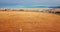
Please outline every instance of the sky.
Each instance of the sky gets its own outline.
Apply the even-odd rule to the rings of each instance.
[[[60,0],[0,0],[0,7],[9,6],[20,5],[52,5],[50,6],[55,5],[59,5],[60,7]]]

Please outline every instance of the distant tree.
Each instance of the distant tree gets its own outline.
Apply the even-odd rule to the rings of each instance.
[[[18,10],[21,11],[25,11],[22,9]]]
[[[3,10],[6,11],[7,11],[7,9]]]

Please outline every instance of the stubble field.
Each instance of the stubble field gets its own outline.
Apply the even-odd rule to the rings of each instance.
[[[52,14],[48,13],[36,12],[27,12],[13,11],[0,11],[0,32],[60,32],[60,15]]]

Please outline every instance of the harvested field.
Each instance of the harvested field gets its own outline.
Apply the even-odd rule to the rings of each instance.
[[[0,32],[60,32],[60,16],[55,14],[51,14],[39,12],[26,12],[12,11],[0,11]]]

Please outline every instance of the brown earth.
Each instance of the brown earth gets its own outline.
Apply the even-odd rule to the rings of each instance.
[[[60,16],[58,15],[45,13],[37,12],[22,12],[14,11],[6,12],[8,11],[2,12],[1,10],[0,15],[0,32],[60,32]]]

